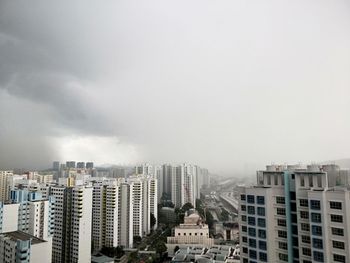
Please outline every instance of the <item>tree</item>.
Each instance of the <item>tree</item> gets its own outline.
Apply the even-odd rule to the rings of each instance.
[[[168,250],[167,249],[167,248],[164,242],[162,241],[160,241],[156,243],[155,248],[157,253],[161,255]]]
[[[228,221],[229,219],[229,213],[226,209],[222,208],[221,217],[222,221]]]
[[[192,204],[191,203],[187,203],[183,205],[181,209],[183,213],[184,212],[185,212],[189,210],[194,208]]]
[[[133,239],[134,243],[140,243],[142,240],[143,239],[139,236],[134,236]]]
[[[157,221],[153,213],[150,213],[150,224],[152,231]]]
[[[139,262],[138,255],[137,251],[130,253],[128,259],[128,263],[134,263]]]

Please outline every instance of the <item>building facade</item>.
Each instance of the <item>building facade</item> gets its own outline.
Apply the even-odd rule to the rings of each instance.
[[[52,262],[55,263],[63,262],[70,263],[91,262],[91,247],[92,211],[92,202],[93,190],[91,187],[79,186],[73,187],[55,186],[51,188],[51,194],[55,199],[55,227],[53,241]]]
[[[300,262],[304,263],[319,262],[346,262],[346,258],[350,257],[349,250],[350,238],[346,230],[350,225],[349,205],[350,199],[350,193],[348,181],[350,174],[348,170],[341,170],[337,165],[310,165],[306,167],[292,166],[279,166],[271,165],[266,170],[257,172],[257,185],[253,187],[242,188],[239,207],[240,242],[241,246],[241,262]]]

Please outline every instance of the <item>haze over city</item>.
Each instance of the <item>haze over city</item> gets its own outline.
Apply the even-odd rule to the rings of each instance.
[[[186,161],[202,165],[214,172],[228,175],[238,172],[253,171],[269,163],[310,163],[349,157],[350,133],[349,111],[350,107],[350,1],[269,1],[98,1],[88,4],[84,1],[38,1],[34,2],[0,1],[0,166],[4,169],[17,167],[45,168],[55,160],[91,160],[98,164],[129,164],[147,161],[161,163]]]

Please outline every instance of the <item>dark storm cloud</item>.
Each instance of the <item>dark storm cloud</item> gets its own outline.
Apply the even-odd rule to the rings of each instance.
[[[102,162],[133,162],[141,160],[158,162],[195,162],[220,172],[242,171],[271,162],[304,162],[342,158],[348,154],[350,124],[347,120],[350,112],[350,36],[348,32],[350,22],[348,1],[295,1],[288,3],[273,0],[244,2],[240,1],[150,1],[34,1],[0,1],[0,165],[45,165],[55,158],[98,158]]]

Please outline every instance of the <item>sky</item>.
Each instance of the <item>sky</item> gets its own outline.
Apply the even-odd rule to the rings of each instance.
[[[98,164],[169,163],[189,162],[197,164],[219,174],[238,176],[273,163],[306,163],[350,157],[350,1],[307,0],[283,1],[279,0],[221,1],[204,0],[154,1],[121,0],[115,1],[34,1],[0,0],[0,169],[17,167],[36,168],[50,167],[53,160],[93,161]]]

